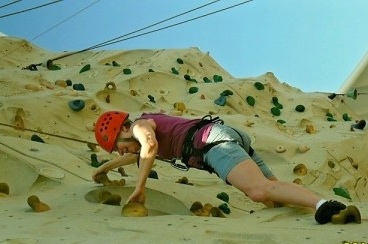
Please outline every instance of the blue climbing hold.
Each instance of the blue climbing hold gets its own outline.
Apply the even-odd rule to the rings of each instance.
[[[81,90],[79,91],[85,90],[85,88],[83,84],[81,83],[75,83],[77,84],[73,84],[73,89],[76,90]]]
[[[226,96],[221,96],[215,100],[214,103],[218,105],[223,106],[226,104]]]
[[[158,174],[155,170],[151,170],[149,174],[148,178],[155,179],[160,179],[158,178]]]
[[[363,130],[366,125],[366,121],[364,120],[360,120],[355,124],[351,125],[352,130],[353,129],[356,129]]]
[[[73,100],[68,102],[69,107],[74,111],[79,112],[77,111],[81,111],[85,106],[85,104],[84,100],[76,99],[78,100]]]

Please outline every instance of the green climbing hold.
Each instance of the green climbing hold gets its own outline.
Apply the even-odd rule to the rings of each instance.
[[[155,103],[155,98],[151,95],[146,96],[149,98],[150,102]]]
[[[171,69],[172,73],[178,75],[179,73],[173,66]]]
[[[220,106],[224,106],[226,103],[226,97],[225,96],[221,96],[215,100],[214,103]]]
[[[283,105],[279,103],[276,103],[274,104],[276,108],[277,107],[279,109],[283,109]]]
[[[91,67],[90,64],[88,64],[84,66],[79,72],[80,73],[86,72],[86,71],[90,70]]]
[[[328,112],[326,113],[327,121],[334,122],[337,120],[335,119],[334,119],[332,114]]]
[[[295,108],[296,111],[299,112],[304,112],[305,110],[305,106],[303,105],[297,105]]]
[[[257,90],[264,90],[264,85],[260,82],[256,82],[255,81],[254,86]]]
[[[45,143],[45,142],[42,138],[35,134],[34,133],[31,137],[31,141],[40,142],[41,143]]]
[[[176,62],[177,60],[177,63],[182,64],[184,63],[182,59],[181,58],[177,58]]]
[[[220,95],[221,96],[226,96],[233,95],[233,92],[232,91],[227,89],[228,90],[224,90]]]
[[[97,168],[101,165],[100,164],[98,161],[97,156],[95,153],[92,153],[90,159],[91,157],[91,165],[92,167]]]
[[[57,70],[61,70],[62,69],[58,66],[53,64],[53,65],[48,68],[49,70],[53,70],[53,71]]]
[[[67,86],[72,86],[72,81],[69,79],[67,79],[66,82]]]
[[[58,70],[62,69],[58,66],[52,63],[54,62],[52,60],[48,60],[46,64],[48,70]]]
[[[272,96],[272,101],[275,107],[277,107],[279,109],[283,109],[283,105],[278,102],[278,98],[274,96],[273,98]]]
[[[126,75],[128,75],[132,73],[130,69],[129,68],[125,68],[124,70],[123,68],[123,73]]]
[[[222,203],[224,204],[219,205],[219,209],[221,210],[226,214],[230,214],[231,212],[231,211],[227,204],[226,203]]]
[[[189,93],[192,94],[197,93],[199,89],[197,88],[199,87],[190,87],[189,89]]]
[[[103,164],[109,161],[110,160],[104,159],[106,160],[101,160],[101,162],[98,161],[97,156],[95,153],[92,153],[90,159],[91,157],[91,166],[97,168]]]
[[[336,188],[338,187],[334,188],[333,189],[333,190],[335,194],[335,195],[339,195],[340,196],[351,200],[352,199],[350,195],[350,194],[347,189],[340,187]]]
[[[344,113],[342,117],[343,117],[344,121],[351,121],[352,120],[350,116],[346,113]]]
[[[119,67],[121,65],[116,62],[117,61],[112,61],[112,65],[116,67]]]
[[[254,106],[255,105],[255,101],[254,97],[250,96],[247,96],[246,101],[250,106]]]
[[[190,81],[191,79],[191,78],[189,74],[185,74],[184,77],[184,79]]]
[[[204,77],[203,80],[205,83],[211,83],[212,82],[208,77]]]
[[[214,82],[222,82],[223,80],[222,76],[220,75],[214,75],[213,78]]]
[[[224,201],[224,202],[229,203],[229,195],[225,192],[219,192],[221,193],[217,194],[217,198]]]
[[[285,124],[287,122],[281,119],[280,119],[276,121],[281,124]]]
[[[280,116],[281,112],[280,109],[276,108],[278,107],[274,107],[272,108],[271,109],[271,113],[275,116]]]
[[[154,70],[153,69],[149,69],[148,72],[154,72]]]

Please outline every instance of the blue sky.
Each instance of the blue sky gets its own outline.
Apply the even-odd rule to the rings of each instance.
[[[153,49],[198,47],[202,52],[207,52],[224,68],[236,78],[242,78],[258,76],[270,71],[274,73],[279,80],[307,92],[319,91],[328,92],[335,92],[348,77],[368,50],[368,0],[254,0],[253,1],[225,11],[174,27],[107,46],[101,49],[125,50],[130,49]],[[8,35],[26,39],[43,48],[55,51],[71,51],[83,49],[123,35],[211,2],[202,0],[67,0],[28,12],[6,17],[1,16],[51,2],[44,0],[24,0],[0,9],[0,31]],[[245,1],[223,0],[214,3],[207,7],[146,30],[147,31],[173,24]],[[15,1],[1,0],[0,6]]]

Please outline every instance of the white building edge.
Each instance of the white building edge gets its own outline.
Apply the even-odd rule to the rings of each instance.
[[[358,95],[356,99],[348,98],[344,99],[344,102],[346,102],[360,118],[356,119],[363,119],[368,120],[368,51],[363,57],[361,61],[342,85],[337,93],[345,94],[354,89],[357,89]]]

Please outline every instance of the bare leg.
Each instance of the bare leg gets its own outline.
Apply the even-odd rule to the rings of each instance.
[[[247,195],[252,201],[265,203],[269,201],[277,202],[304,207],[315,208],[321,197],[309,190],[301,186],[291,182],[273,181],[266,178],[253,160],[248,159],[235,166],[230,172],[227,177],[227,181],[235,187]]]

